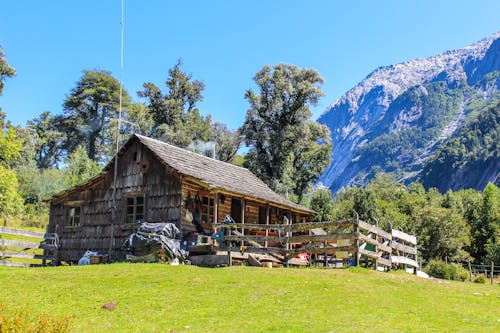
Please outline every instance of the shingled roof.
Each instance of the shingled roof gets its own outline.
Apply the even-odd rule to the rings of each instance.
[[[273,191],[262,181],[247,169],[211,158],[203,156],[187,150],[179,148],[158,140],[135,134],[139,141],[151,150],[157,158],[181,174],[192,177],[205,184],[212,189],[222,190],[242,194],[243,196],[256,198],[304,212],[314,212],[303,206],[294,203],[282,197]]]

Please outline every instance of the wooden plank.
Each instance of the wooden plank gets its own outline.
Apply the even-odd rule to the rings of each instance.
[[[229,236],[225,236],[225,240],[230,241],[246,241],[263,242],[267,241],[274,242],[278,242],[286,237],[284,236],[282,237],[274,236],[256,235],[227,235]]]
[[[340,233],[340,234],[315,235],[304,235],[290,236],[289,238],[289,242],[291,243],[314,242],[320,242],[333,240],[346,239],[355,239],[359,236],[355,233],[344,234]]]
[[[392,247],[391,247],[388,245],[381,243],[379,243],[378,246],[378,250],[381,251],[391,254],[392,254]]]
[[[414,255],[418,254],[417,253],[417,248],[409,246],[393,241],[391,243],[391,247],[396,250],[398,250],[402,252]]]
[[[391,267],[392,265],[392,263],[390,259],[386,259],[386,258],[379,257],[378,259],[377,257],[377,263],[381,265],[388,266],[386,267]]]
[[[378,246],[379,244],[379,242],[375,239],[369,237],[361,233],[359,235],[359,239],[367,243]]]
[[[41,248],[41,243],[34,242],[20,241],[12,240],[0,239],[0,246],[16,247],[29,248]]]
[[[0,266],[17,267],[25,267],[25,268],[33,266],[31,265],[33,264],[26,263],[22,263],[12,262],[0,260]]]
[[[389,233],[375,226],[360,220],[359,221],[359,227],[373,233],[383,237],[390,240],[391,238],[392,240],[392,235]]]
[[[0,233],[15,235],[30,237],[44,238],[45,233],[28,230],[10,228],[8,227],[0,227]]]
[[[398,230],[392,230],[392,235],[393,239],[396,238],[398,238],[405,241],[410,243],[414,245],[417,245],[417,240],[415,236],[411,235],[408,234]]]
[[[353,226],[355,222],[353,221],[329,221],[327,222],[313,222],[292,224],[288,225],[280,224],[268,224],[270,225],[262,224],[235,223],[225,224],[221,223],[213,224],[213,228],[224,228],[235,229],[237,228],[265,230],[274,230],[293,231],[291,232],[321,228],[345,226]]]
[[[261,262],[252,255],[248,255],[248,263],[252,266],[257,267],[261,267]]]
[[[391,260],[393,264],[405,264],[414,267],[419,267],[418,263],[415,260],[401,256],[391,256]]]
[[[28,253],[18,252],[17,252],[0,251],[0,257],[22,258],[31,259],[50,260],[56,260],[55,257]]]
[[[300,253],[319,254],[333,254],[337,252],[352,252],[356,251],[354,246],[336,247],[309,247],[307,246],[302,248],[290,250],[286,251],[288,256],[294,256]]]
[[[255,247],[259,248],[263,248],[263,246],[258,243],[257,242],[248,240],[248,243]],[[243,237],[244,235],[238,231],[236,230],[231,230],[231,233],[235,234],[237,236]],[[260,237],[262,237],[261,235]]]
[[[248,253],[269,254],[273,254],[284,253],[286,249],[280,248],[276,248],[272,247],[266,248],[248,247],[247,246],[243,252],[244,253]],[[242,253],[240,247],[232,247],[220,246],[217,251],[226,251],[237,252]]]
[[[341,221],[334,221],[314,222],[298,223],[290,225],[290,231],[298,231],[315,229],[320,228],[327,228],[344,226],[345,227],[352,226],[356,223],[355,222],[354,220],[345,220]]]
[[[375,252],[363,249],[360,248],[359,251],[360,254],[367,256],[374,259],[379,259],[380,257],[380,255]]]

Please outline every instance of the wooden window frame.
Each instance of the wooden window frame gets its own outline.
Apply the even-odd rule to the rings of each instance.
[[[125,223],[130,224],[135,224],[143,222],[146,214],[146,195],[143,193],[127,193],[125,196]],[[142,198],[142,201],[137,199]]]
[[[70,228],[75,227],[79,227],[81,224],[81,217],[82,207],[80,206],[69,206],[68,209],[68,216],[66,221],[65,226]]]
[[[214,208],[215,204],[214,199],[213,197],[206,196],[202,196],[202,205],[201,203],[202,208],[201,221],[202,226],[205,224],[212,224],[214,220]]]

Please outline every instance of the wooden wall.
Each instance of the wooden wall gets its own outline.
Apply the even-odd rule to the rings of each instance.
[[[73,191],[51,202],[50,213],[49,232],[55,232],[57,227],[60,239],[60,259],[64,261],[74,261],[79,259],[86,250],[94,250],[105,253],[109,252],[112,233],[114,239],[111,245],[113,250],[112,256],[116,259],[122,259],[124,254],[121,248],[127,237],[137,228],[138,224],[132,224],[126,223],[126,200],[125,196],[129,193],[145,193],[145,210],[144,221],[151,222],[170,222],[179,224],[180,220],[181,194],[181,183],[180,176],[166,168],[161,162],[154,158],[149,150],[136,141],[131,144],[123,155],[119,157],[116,199],[117,210],[113,221],[112,215],[113,199],[113,169],[91,185],[83,189]],[[75,227],[66,226],[70,205],[79,205],[81,209],[80,225]]]

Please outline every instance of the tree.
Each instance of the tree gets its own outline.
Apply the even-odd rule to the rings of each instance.
[[[287,192],[289,188],[300,195],[304,188],[304,184],[317,179],[320,173],[312,168],[312,164],[316,163],[321,166],[324,162],[322,149],[320,155],[320,160],[311,160],[317,157],[313,152],[319,148],[313,145],[330,144],[330,138],[325,136],[327,129],[321,129],[305,122],[311,117],[310,105],[315,105],[323,94],[318,85],[324,81],[317,71],[312,69],[301,69],[292,65],[280,64],[272,67],[266,65],[255,75],[254,80],[259,89],[259,94],[249,90],[244,94],[250,105],[242,131],[246,144],[250,149],[246,157],[249,169],[276,191],[283,193]],[[307,167],[299,171],[299,166]],[[298,156],[304,151],[304,156]],[[306,130],[307,136],[302,132]]]
[[[317,189],[313,194],[311,201],[310,208],[316,212],[312,220],[316,222],[329,221],[334,221],[334,206],[332,198],[331,193],[328,189]]]
[[[239,131],[233,131],[229,130],[225,124],[219,122],[215,122],[212,126],[212,130],[214,134],[214,138],[216,143],[216,158],[222,161],[227,162],[231,162],[236,155],[240,147],[242,142],[242,138]]]
[[[420,210],[415,216],[417,227],[417,233],[419,241],[419,249],[425,261],[435,258],[443,260],[447,257],[451,260],[465,259],[466,253],[462,250],[470,242],[469,235],[469,228],[463,218],[454,211],[446,208],[428,206]]]
[[[34,158],[39,169],[45,169],[59,166],[57,165],[63,161],[63,152],[62,148],[65,138],[64,133],[60,132],[57,124],[56,117],[52,116],[49,112],[43,112],[40,116],[28,121],[28,127],[32,135],[32,140],[34,143]]]
[[[86,153],[90,159],[99,162],[103,162],[112,155],[112,151],[116,125],[116,118],[119,107],[120,91],[120,84],[108,71],[96,70],[93,71],[85,70],[82,76],[76,85],[66,97],[64,104],[64,116],[58,119],[62,132],[66,133],[65,148],[69,154],[74,152],[81,143],[85,145]],[[126,91],[123,91],[122,107],[125,108],[130,104],[130,98]]]
[[[97,175],[101,169],[99,165],[93,160],[88,157],[85,152],[85,148],[81,146],[73,152],[68,158],[67,162],[67,166],[65,170],[65,182],[67,187],[71,187],[75,185],[79,184]]]
[[[205,87],[204,83],[200,81],[192,79],[192,75],[186,73],[181,70],[182,61],[179,59],[176,65],[169,70],[169,75],[166,82],[167,91],[164,95],[159,87],[149,82],[143,84],[143,90],[138,92],[139,97],[146,99],[146,103],[153,120],[153,134],[158,138],[175,145],[185,147],[194,140],[198,140],[207,141],[212,139],[212,133],[210,127],[211,117],[202,117],[199,112],[196,106],[203,98],[202,93]]]
[[[3,51],[3,50],[0,46],[0,95],[2,95],[4,86],[4,80],[9,77],[13,77],[15,74],[15,70],[7,64]]]

